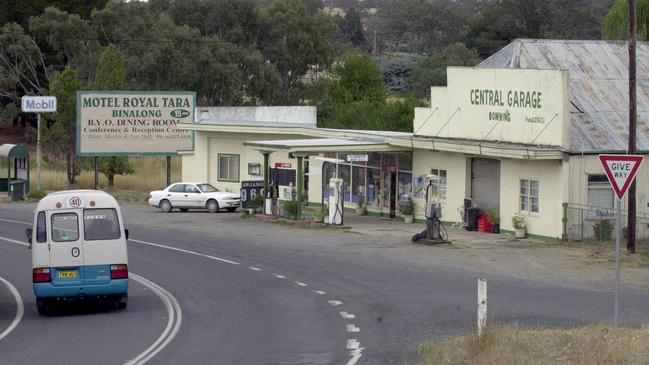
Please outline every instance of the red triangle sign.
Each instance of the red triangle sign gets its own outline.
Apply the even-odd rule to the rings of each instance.
[[[644,156],[640,155],[605,155],[603,154],[598,156],[603,166],[609,180],[619,200],[622,200],[635,177],[638,170],[644,159]]]

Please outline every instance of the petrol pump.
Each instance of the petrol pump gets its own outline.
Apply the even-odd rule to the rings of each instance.
[[[329,181],[328,213],[328,216],[325,222],[332,225],[343,225],[343,213],[344,205],[343,201],[344,191],[343,180],[339,178],[331,178]]]
[[[429,181],[425,191],[425,196],[426,202],[425,207],[426,229],[420,233],[416,234],[412,237],[412,241],[415,242],[422,240],[431,243],[447,243],[447,235],[446,231],[442,225],[440,220],[442,211],[440,202],[432,196],[434,186],[433,183],[435,181],[439,182],[440,178],[439,176],[432,174],[427,176]]]

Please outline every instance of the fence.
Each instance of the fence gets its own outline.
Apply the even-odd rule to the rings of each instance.
[[[563,203],[563,236],[564,240],[594,240],[607,241],[615,238],[615,209],[610,208],[571,203]],[[649,238],[649,212],[636,212],[636,235],[637,239],[645,239]],[[622,226],[623,234],[626,238],[626,230],[628,214],[626,210],[622,210]]]

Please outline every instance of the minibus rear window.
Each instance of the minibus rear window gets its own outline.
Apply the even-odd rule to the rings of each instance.
[[[47,242],[46,220],[45,212],[42,211],[38,213],[37,219],[36,236],[36,240],[38,243],[42,243]]]
[[[84,209],[84,236],[86,241],[97,240],[112,240],[119,239],[121,235],[117,213],[114,208],[106,208],[102,209]]]
[[[57,213],[52,215],[51,219],[52,233],[52,240],[56,242],[66,242],[78,240],[79,236],[78,217],[76,213]]]

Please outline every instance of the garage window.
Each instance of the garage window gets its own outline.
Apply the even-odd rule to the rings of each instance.
[[[439,179],[432,179],[432,190],[433,198],[436,198],[440,200],[446,200],[447,196],[447,171],[440,169],[431,169],[431,174],[439,177]]]
[[[521,179],[520,182],[520,203],[519,207],[521,212],[535,213],[539,213],[539,182],[535,180]]]
[[[594,174],[592,175],[588,175],[588,194],[587,198],[588,212],[588,219],[609,219],[613,217],[614,199],[614,193],[605,174]]]
[[[218,154],[218,180],[222,181],[239,182],[239,163],[240,159],[239,155],[227,154]]]

